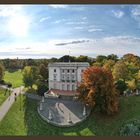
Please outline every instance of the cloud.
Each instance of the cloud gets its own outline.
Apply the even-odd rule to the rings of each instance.
[[[91,28],[87,30],[89,31],[87,32],[92,32],[103,31],[103,29],[99,28]]]
[[[79,30],[83,30],[85,28],[81,26],[77,26],[75,27],[74,28],[74,29]]]
[[[63,5],[59,4],[54,4],[50,5],[47,5],[53,8],[67,8],[69,6],[64,4]]]
[[[22,6],[20,5],[9,5],[11,6],[7,5],[0,5],[0,16],[3,17],[15,16],[17,13],[21,12],[22,8]]]
[[[25,47],[21,48],[15,48],[18,50],[28,50],[32,48],[30,47]]]
[[[89,22],[80,21],[76,21],[78,22],[66,22],[66,24],[71,25],[76,25],[83,24],[87,24]]]
[[[69,54],[69,50],[71,51],[71,55],[76,56],[82,55],[86,55],[91,57],[95,57],[98,55],[104,55],[115,54],[119,56],[121,56],[127,53],[132,53],[136,55],[140,55],[140,39],[139,37],[131,36],[109,36],[111,37],[93,38],[80,38],[76,40],[75,39],[59,40],[49,40],[45,42],[30,42],[21,44],[19,43],[15,44],[15,43],[0,44],[0,58],[8,58],[6,57],[13,58],[17,58],[15,57],[24,58],[45,58],[58,57]]]
[[[134,16],[140,16],[140,5],[136,6],[134,6],[131,11],[131,14]]]
[[[124,16],[124,12],[120,10],[112,10],[113,15],[117,18],[122,18]]]
[[[87,17],[82,17],[82,20],[87,20]]]
[[[82,31],[95,32],[102,32],[104,30],[98,26],[93,25],[87,26],[88,25],[84,25],[82,26],[75,26],[74,29]]]
[[[88,42],[91,40],[77,40],[75,41],[69,42],[54,44],[57,46],[67,45],[72,44],[76,44]]]
[[[39,20],[39,22],[43,22],[51,18],[50,16],[48,17],[44,17]]]
[[[120,44],[136,44],[140,43],[140,38],[131,36],[114,36],[116,37],[112,36],[114,37],[104,37],[103,41],[107,43],[111,43],[111,44],[115,43]]]
[[[59,23],[63,20],[56,20],[54,23],[58,24]]]
[[[136,5],[138,6],[133,6],[131,10],[131,16],[139,25],[140,27],[140,5]]]

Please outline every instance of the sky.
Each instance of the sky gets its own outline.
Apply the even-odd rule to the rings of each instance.
[[[95,57],[98,55],[104,55],[115,54],[120,57],[127,53],[132,53],[136,55],[140,56],[140,5],[87,5],[69,5],[63,4],[51,5],[47,4],[45,5],[0,5],[0,58],[47,58],[56,57],[58,58],[64,55],[71,55],[73,56],[86,55],[90,57]]]

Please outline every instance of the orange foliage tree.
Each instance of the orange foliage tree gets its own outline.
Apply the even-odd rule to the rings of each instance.
[[[115,86],[114,82],[113,77],[110,71],[106,69],[100,67],[96,67],[92,66],[94,67],[90,67],[85,70],[82,75],[82,80],[77,90],[79,93],[79,99],[83,102],[88,106],[93,107],[99,111],[103,113],[112,114],[118,111],[118,107],[119,103],[118,98],[118,93]]]

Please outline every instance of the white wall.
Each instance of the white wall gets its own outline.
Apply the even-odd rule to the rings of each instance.
[[[83,70],[87,68],[85,67],[78,67],[78,70],[76,69],[77,67],[49,67],[49,89],[54,89],[54,84],[56,84],[56,89],[58,89],[62,90],[62,84],[66,85],[64,86],[64,90],[67,90],[67,86],[69,83],[70,87],[70,90],[72,90],[72,86],[74,83],[75,87],[76,87],[75,90],[77,87],[77,80],[75,83],[73,82],[67,83],[66,81],[65,83],[60,81],[61,79],[60,80],[61,77],[60,68],[67,69],[73,69],[77,70],[76,74],[76,78],[78,81],[79,83],[81,80],[81,70]],[[56,81],[54,81],[54,74],[58,75],[56,77]],[[56,69],[56,72],[54,72],[54,69]]]

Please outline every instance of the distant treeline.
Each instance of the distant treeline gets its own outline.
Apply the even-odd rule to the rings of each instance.
[[[121,58],[119,59],[117,55],[113,54],[112,54],[107,56],[103,55],[99,55],[95,58],[90,57],[82,55],[81,55],[77,57],[73,56],[65,55],[59,58],[55,58],[55,57],[48,59],[18,59],[19,58],[13,59],[0,59],[0,63],[4,66],[5,69],[12,69],[10,70],[22,69],[26,66],[39,66],[41,64],[45,64],[43,65],[47,66],[49,62],[70,62],[68,61],[73,62],[89,62],[90,65],[94,65],[103,66],[104,62],[108,60],[112,60],[116,62],[119,60],[128,59],[128,61],[132,61],[130,60],[133,55],[137,60],[136,60],[137,62],[136,63],[140,64],[140,57],[132,54],[126,54]]]

